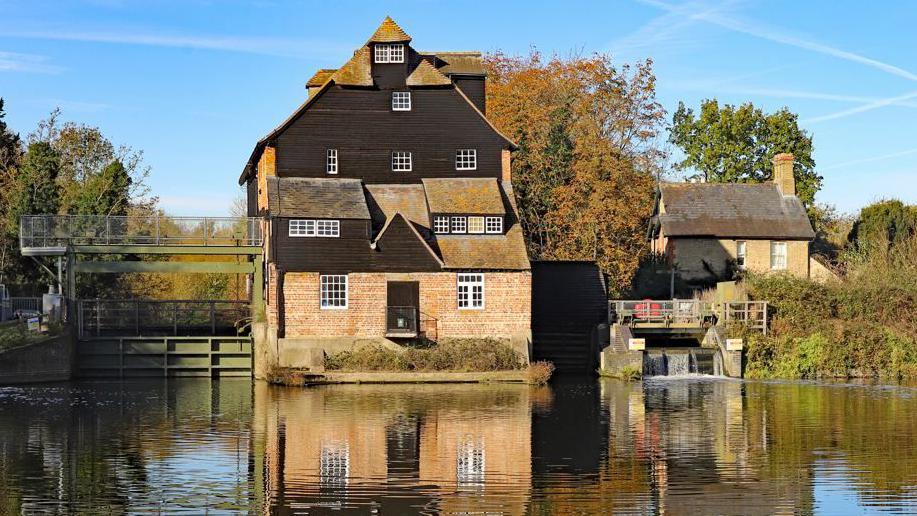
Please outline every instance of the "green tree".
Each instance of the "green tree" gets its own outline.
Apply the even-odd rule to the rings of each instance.
[[[735,106],[727,104],[722,106],[714,99],[702,101],[699,115],[681,103],[674,114],[669,141],[683,151],[685,157],[675,165],[676,171],[692,170],[709,182],[760,183],[771,179],[773,171],[772,158],[779,153],[791,153],[795,156],[794,175],[797,185],[797,195],[807,208],[813,206],[815,195],[822,187],[822,177],[815,172],[812,137],[798,126],[797,115],[784,108],[772,113],[765,113],[751,103]]]
[[[15,166],[21,153],[21,144],[19,135],[11,131],[8,127],[5,121],[4,102],[3,98],[0,98],[0,173],[8,170]]]
[[[879,243],[890,246],[914,236],[917,232],[917,206],[906,204],[899,200],[885,200],[867,206],[861,209],[858,219],[855,221],[849,236],[850,242],[864,249]]]

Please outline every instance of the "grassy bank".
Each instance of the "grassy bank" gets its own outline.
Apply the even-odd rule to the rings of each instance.
[[[839,281],[823,284],[785,276],[754,276],[746,279],[746,286],[752,298],[767,300],[775,313],[769,336],[748,334],[746,376],[756,378],[878,377],[894,379],[917,378],[917,237],[893,245],[883,244],[868,250],[852,249],[843,258],[846,271]]]
[[[0,323],[0,352],[9,349],[25,345],[42,340],[47,338],[49,334],[36,333],[28,330],[25,321],[11,321],[9,322]],[[59,330],[56,328],[52,328],[51,335],[56,334]]]

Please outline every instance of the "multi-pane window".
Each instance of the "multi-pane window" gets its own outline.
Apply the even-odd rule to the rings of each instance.
[[[486,217],[485,223],[486,229],[486,233],[493,234],[502,234],[503,230],[503,217],[490,217]]]
[[[338,486],[346,484],[349,476],[349,447],[347,443],[336,443],[324,444],[321,449],[320,462],[320,483],[323,485]]]
[[[347,275],[320,275],[320,307],[323,309],[347,309],[348,291],[347,287],[348,283],[348,279]]]
[[[337,149],[327,149],[326,158],[326,172],[329,174],[338,174],[338,153]]]
[[[787,269],[787,246],[786,242],[771,242],[771,270],[783,270]]]
[[[411,111],[411,92],[392,92],[392,109],[395,111]]]
[[[375,44],[374,55],[374,59],[376,63],[400,63],[404,62],[404,44]]]
[[[434,216],[434,233],[449,233],[450,225],[449,216]]]
[[[746,266],[746,241],[736,241],[736,260],[737,266],[739,270],[745,270]]]
[[[485,232],[485,228],[484,217],[480,216],[469,216],[468,219],[468,233],[480,234]]]
[[[483,274],[458,274],[457,286],[458,306],[459,309],[484,309],[484,278]]]
[[[294,219],[289,221],[289,236],[294,237],[340,237],[340,220],[310,219]]]
[[[456,170],[476,170],[476,149],[460,149],[456,151],[455,164]]]
[[[412,171],[412,156],[411,152],[401,151],[394,151],[392,154],[392,171]]]
[[[452,216],[451,219],[451,233],[467,233],[467,218],[463,216]]]

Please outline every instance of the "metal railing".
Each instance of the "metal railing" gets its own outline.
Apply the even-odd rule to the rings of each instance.
[[[138,216],[64,215],[25,215],[20,218],[20,247],[25,248],[55,248],[77,245],[228,246],[261,246],[262,240],[260,219],[251,217],[174,217],[162,215]]]
[[[766,333],[768,320],[767,301],[738,301],[722,303],[713,303],[692,299],[656,300],[646,299],[644,300],[616,300],[609,303],[609,320],[613,323],[628,325],[653,325],[674,326],[715,324],[719,322],[740,322],[751,328]]]
[[[180,300],[93,300],[78,300],[78,332],[81,338],[92,336],[155,336],[160,335],[187,336],[235,334],[250,317],[249,303],[244,301],[206,300],[202,301]]]
[[[386,333],[390,335],[400,334],[414,336],[418,335],[418,308],[411,306],[388,306],[386,310]]]

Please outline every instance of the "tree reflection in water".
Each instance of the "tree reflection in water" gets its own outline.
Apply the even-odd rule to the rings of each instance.
[[[383,514],[486,512],[509,514],[538,513],[625,512],[674,514],[875,511],[915,512],[917,452],[917,391],[908,388],[792,383],[762,383],[725,380],[563,381],[545,389],[514,385],[450,385],[334,386],[308,389],[273,387],[258,382],[189,380],[147,382],[98,382],[0,389],[0,513],[180,511],[195,513],[209,507],[228,512],[294,513],[326,511],[365,513],[371,508]]]

